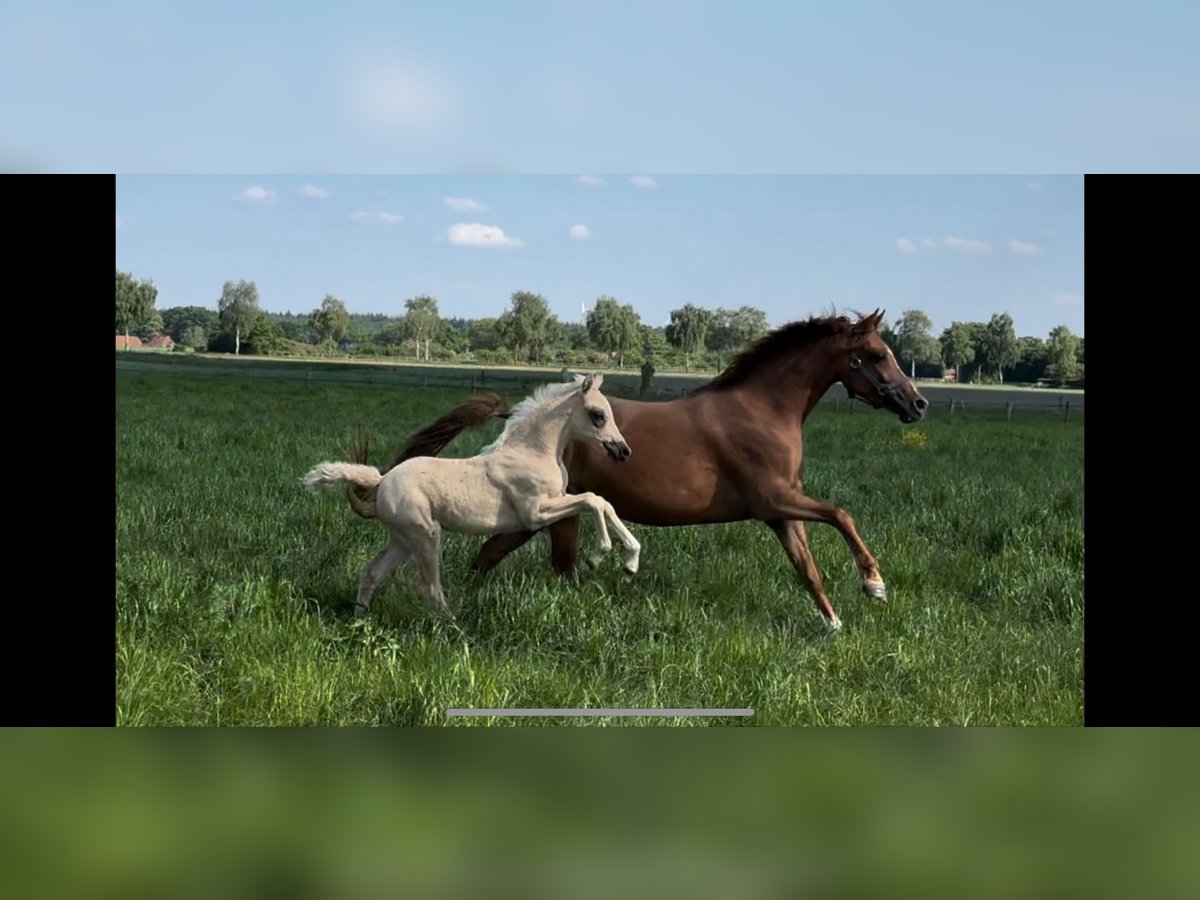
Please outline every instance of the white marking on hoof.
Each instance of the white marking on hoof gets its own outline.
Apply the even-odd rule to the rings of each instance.
[[[835,618],[826,621],[828,631],[831,633],[836,633],[842,629],[843,625],[841,618],[833,617]]]
[[[887,602],[887,592],[886,585],[881,581],[876,581],[872,582],[865,582],[863,585],[863,591],[867,596],[882,602]]]

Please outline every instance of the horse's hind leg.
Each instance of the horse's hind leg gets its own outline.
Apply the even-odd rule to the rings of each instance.
[[[486,573],[491,571],[510,553],[527,543],[537,533],[531,530],[526,531],[495,535],[485,542],[472,565],[473,569],[478,573]]]
[[[358,595],[355,604],[355,618],[365,617],[369,611],[371,599],[382,580],[392,573],[399,564],[406,560],[409,554],[406,548],[399,542],[395,536],[389,535],[388,544],[372,560],[363,571],[360,580]]]
[[[430,527],[413,528],[405,535],[412,534],[408,541],[413,551],[417,569],[417,587],[431,611],[451,619],[453,615],[445,601],[440,580],[441,552],[440,539],[440,527],[435,523]]]
[[[792,520],[767,521],[768,525],[776,535],[830,628],[835,631],[842,627],[841,621],[831,604],[824,590],[821,575],[813,559],[808,545],[806,532],[803,522]]]
[[[568,575],[574,572],[578,557],[578,542],[579,518],[578,516],[562,519],[550,525],[548,529],[551,546],[551,561],[553,570],[560,574]]]

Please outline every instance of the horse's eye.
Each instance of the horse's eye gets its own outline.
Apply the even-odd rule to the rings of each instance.
[[[589,411],[589,415],[596,428],[602,427],[605,421],[605,416],[603,412],[595,411]]]

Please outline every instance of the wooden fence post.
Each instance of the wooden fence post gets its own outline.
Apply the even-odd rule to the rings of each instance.
[[[1006,405],[1006,420],[1011,422],[1013,410],[1013,403],[1009,401]]]
[[[1064,421],[1069,420],[1070,408],[1070,404],[1069,400],[1065,402],[1064,411]]]

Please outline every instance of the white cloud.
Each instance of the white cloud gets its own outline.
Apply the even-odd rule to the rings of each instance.
[[[459,246],[484,247],[521,247],[522,243],[519,239],[506,235],[500,227],[496,226],[477,223],[459,223],[448,228],[447,237],[450,243]]]
[[[601,177],[590,175],[582,175],[573,180],[575,184],[587,187],[597,188],[605,186],[605,180]]]
[[[991,252],[992,248],[990,244],[986,242],[978,240],[951,236],[942,239],[942,246],[952,251],[970,254],[981,254]]]
[[[955,252],[974,254],[990,253],[993,247],[987,242],[959,237],[949,236],[938,240],[927,238],[922,238],[918,240],[906,237],[897,238],[896,243],[899,250],[906,253],[914,253],[924,250],[946,249]],[[1034,245],[1028,244],[1022,246],[1031,247]],[[1013,252],[1027,252],[1017,250]],[[1023,242],[1012,242],[1016,244]]]
[[[301,187],[300,192],[303,196],[316,199],[323,199],[328,198],[329,194],[328,190],[315,184],[307,183]]]
[[[352,213],[351,218],[357,221],[388,225],[401,223],[405,220],[402,215],[385,212],[369,212],[360,210]]]
[[[645,189],[652,189],[658,187],[657,182],[652,177],[646,176],[634,176],[629,179],[629,183],[634,186]]]
[[[275,192],[256,185],[248,187],[242,192],[234,197],[236,201],[257,204],[268,204],[276,202],[278,198]]]
[[[1015,254],[1029,256],[1041,254],[1041,249],[1038,245],[1031,242],[1016,240],[1009,241],[1010,250]]]
[[[486,210],[485,206],[469,198],[457,197],[446,197],[443,201],[446,206],[453,210],[460,212],[481,212]]]
[[[581,224],[570,226],[569,233],[571,238],[578,240],[586,240],[591,236],[591,232],[588,226]]]
[[[1068,292],[1057,292],[1052,295],[1052,301],[1057,304],[1073,306],[1079,306],[1083,305],[1083,299],[1080,295]]]

